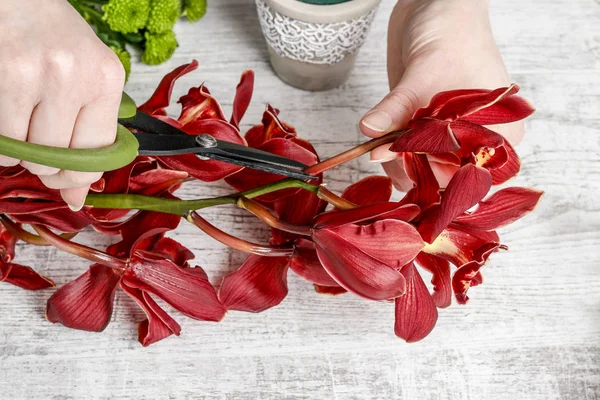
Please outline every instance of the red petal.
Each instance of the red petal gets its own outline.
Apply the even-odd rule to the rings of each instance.
[[[335,228],[331,228],[331,231],[338,235],[349,243],[353,244],[356,248],[374,258],[387,264],[395,268],[399,268],[412,261],[423,248],[425,244],[416,229],[411,225],[403,221],[386,219],[386,220],[377,221],[369,225],[360,225],[350,224]]]
[[[0,282],[4,282],[9,283],[24,289],[34,291],[54,287],[54,281],[39,274],[29,267],[16,264],[6,264],[0,261]]]
[[[534,113],[535,109],[531,103],[525,99],[519,96],[511,95],[477,112],[462,118],[463,120],[482,125],[488,125],[509,123],[524,119]]]
[[[327,272],[323,267],[320,262],[316,252],[316,248],[313,242],[303,239],[299,239],[296,244],[296,249],[289,265],[292,270],[298,275],[312,283],[323,286],[338,286],[336,282]]]
[[[412,203],[417,205],[423,210],[427,209],[430,205],[440,202],[439,185],[432,170],[426,155],[406,152],[408,153],[403,153],[404,168],[408,177],[414,182],[415,186],[412,190],[408,192],[405,198],[407,203]]]
[[[265,257],[250,255],[244,262],[239,269],[225,276],[219,291],[219,298],[228,310],[234,310],[252,312],[260,312],[280,304],[287,295],[288,291],[287,282],[287,276],[289,257]]]
[[[338,211],[331,211],[320,214],[315,219],[313,225],[315,229],[321,229],[341,226],[352,223],[359,223],[375,219],[393,219],[409,221],[418,215],[420,209],[416,206],[411,204],[403,204],[392,202],[387,203],[381,203],[370,205],[348,210]]]
[[[147,113],[152,114],[169,106],[171,95],[175,81],[180,77],[194,70],[198,67],[198,62],[194,59],[191,63],[180,66],[168,74],[162,79],[154,93],[147,102],[138,107],[139,110]]]
[[[181,329],[180,325],[170,316],[146,293],[138,289],[131,288],[121,282],[121,289],[132,298],[146,313],[147,319],[140,323],[138,329],[138,340],[145,347],[157,342],[173,334],[179,337]]]
[[[490,92],[490,90],[480,89],[462,89],[458,90],[453,90],[441,92],[434,96],[427,107],[418,109],[412,119],[418,119],[432,117],[436,117],[445,104],[451,100],[462,98],[466,98],[470,99],[475,97],[476,98],[483,94],[484,95]]]
[[[324,286],[316,284],[314,284],[315,291],[320,294],[326,295],[335,296],[347,293],[347,290],[339,286]]]
[[[496,148],[502,146],[504,142],[503,136],[491,130],[479,125],[468,122],[460,121],[455,121],[450,124],[450,128],[460,144],[460,151],[466,157],[478,152],[481,147]]]
[[[392,182],[390,178],[382,176],[370,176],[359,181],[351,185],[343,192],[341,197],[360,206],[364,206],[389,201],[392,194]]]
[[[280,219],[286,222],[297,225],[310,225],[315,216],[325,210],[327,203],[321,200],[311,192],[301,190],[293,196],[288,196],[275,201],[273,205],[276,213]],[[296,239],[298,235],[293,234],[273,229],[273,236],[272,245],[279,245]]]
[[[425,247],[422,252],[435,255],[445,259],[457,266],[459,266],[471,261],[484,262],[489,256],[493,252],[502,247],[499,242],[499,238],[495,232],[490,232],[471,230],[467,231],[463,230],[457,225],[451,225],[440,234],[432,244]]]
[[[365,253],[336,233],[329,230],[324,229],[315,231],[314,236],[318,256],[324,268],[337,283],[349,291],[366,298],[376,300],[388,300],[402,295],[405,290],[405,281],[403,275],[387,264]]]
[[[485,200],[480,202],[477,208],[474,212],[457,217],[455,222],[468,228],[489,231],[494,230],[507,225],[521,218],[534,209],[540,200],[544,192],[526,188],[512,187],[501,190]]]
[[[11,263],[15,256],[15,246],[18,240],[6,229],[4,225],[0,221],[0,263]]]
[[[520,160],[513,147],[505,140],[503,148],[507,153],[508,161],[498,168],[490,171],[492,176],[494,185],[499,185],[504,183],[510,179],[517,175],[520,170]]]
[[[242,169],[242,167],[224,162],[212,160],[201,160],[195,155],[191,154],[168,157],[160,157],[159,161],[172,169],[186,172],[196,178],[205,182],[210,182],[222,179]],[[191,135],[198,135],[204,133],[210,134],[219,140],[239,144],[245,145],[245,141],[239,134],[236,128],[225,121],[217,120],[197,120],[184,126],[182,130]]]
[[[194,254],[184,246],[178,242],[170,238],[160,237],[150,245],[152,246],[144,247],[137,247],[138,249],[147,251],[152,253],[170,261],[181,267],[188,268],[188,261],[195,258]],[[201,268],[193,268],[195,269],[202,270]]]
[[[246,134],[245,137],[250,147],[257,148],[261,147],[266,142],[275,138],[287,138],[291,136],[295,136],[295,130],[289,126],[280,121],[278,117],[278,111],[268,104],[264,113],[263,112],[262,124],[250,129]]]
[[[449,262],[441,258],[429,255],[422,252],[417,257],[416,262],[423,268],[432,274],[433,293],[432,297],[436,306],[439,308],[445,308],[451,305],[452,291],[450,275],[450,267]]]
[[[258,149],[298,161],[306,165],[312,165],[316,163],[318,159],[316,155],[290,140],[280,138],[276,138],[267,141]],[[235,174],[227,177],[225,181],[237,190],[242,191],[248,190],[273,182],[284,179],[282,176],[277,175],[261,171],[257,171],[248,169],[245,169]],[[279,198],[291,195],[297,192],[297,190],[285,190],[262,196],[258,199],[262,201],[273,202]]]
[[[85,210],[77,212],[73,212],[65,205],[60,205],[60,208],[49,211],[40,212],[34,208],[30,211],[25,211],[24,207],[20,210],[24,213],[15,213],[5,212],[12,216],[15,221],[24,224],[34,224],[43,225],[57,230],[63,232],[78,232],[90,225],[93,221],[87,214]],[[29,203],[40,206],[40,203]],[[0,209],[4,208],[0,204]]]
[[[421,340],[427,336],[435,326],[438,316],[437,309],[431,296],[426,286],[414,265],[411,263],[402,268],[401,272],[406,277],[406,293],[402,296],[395,299],[395,324],[394,329],[397,336],[410,343]]]
[[[456,299],[459,304],[465,304],[469,299],[466,293],[471,286],[476,286],[482,282],[480,273],[479,271],[482,266],[481,264],[473,261],[463,265],[456,270],[452,278],[452,285]]]
[[[248,70],[243,72],[239,83],[236,88],[236,94],[233,103],[233,110],[230,122],[232,125],[239,129],[239,125],[248,107],[252,97],[254,82],[254,71]]]
[[[131,178],[129,184],[131,192],[147,195],[154,195],[166,190],[172,189],[170,187],[180,185],[188,176],[187,172],[165,169],[160,168],[144,172]]]
[[[124,240],[109,247],[108,252],[111,254],[122,257],[129,257],[132,250],[142,241],[153,236],[164,234],[165,232],[176,229],[180,222],[181,218],[176,215],[155,212],[141,211],[121,226],[119,230]]]
[[[460,147],[450,128],[449,122],[432,119],[423,119],[419,120],[414,120],[410,122],[410,129],[398,138],[389,149],[394,152],[408,152],[441,153],[457,151]]]
[[[48,301],[47,306],[46,317],[50,322],[62,324],[67,327],[82,330],[100,332],[109,324],[112,313],[115,291],[121,276],[114,269],[98,264],[93,264],[89,270],[76,279],[58,289]]]
[[[439,206],[435,206],[426,211],[419,229],[425,241],[430,243],[458,216],[479,202],[489,191],[491,187],[492,179],[489,171],[471,164],[467,164],[458,169],[448,185],[442,196],[441,202]]]
[[[178,102],[182,104],[182,111],[178,119],[179,123],[186,125],[194,121],[207,120],[217,120],[226,121],[223,111],[219,103],[210,93],[206,87],[202,85],[203,86],[190,88],[188,94],[181,97]]]
[[[210,321],[218,321],[222,319],[226,311],[218,299],[212,285],[205,279],[197,274],[192,273],[167,260],[152,258],[151,254],[137,251],[133,256],[123,277],[124,283],[131,287],[136,288],[157,296],[184,314],[191,318]]]
[[[478,115],[485,115],[486,110],[501,101],[518,92],[519,88],[516,84],[510,86],[488,91],[479,95],[461,96],[448,101],[435,117],[444,120],[468,119],[470,117],[474,119]],[[486,124],[492,124],[503,123],[501,118],[498,122],[490,122]]]

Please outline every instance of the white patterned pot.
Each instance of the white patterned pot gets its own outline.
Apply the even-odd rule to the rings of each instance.
[[[315,5],[293,0],[255,0],[262,30],[269,49],[271,65],[279,77],[288,84],[301,89],[313,91],[325,90],[337,87],[346,82],[350,75],[358,52],[365,40],[377,8],[381,0],[355,0],[335,5]]]

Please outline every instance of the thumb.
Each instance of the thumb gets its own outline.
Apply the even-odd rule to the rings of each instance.
[[[403,78],[397,86],[380,102],[368,112],[365,115],[360,122],[360,128],[363,134],[369,137],[379,137],[389,132],[400,129],[405,127],[414,113],[422,104],[422,95],[419,93],[417,85],[407,79]]]

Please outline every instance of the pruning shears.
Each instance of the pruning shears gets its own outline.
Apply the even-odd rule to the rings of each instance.
[[[115,144],[99,149],[71,149],[33,144],[6,137],[0,135],[0,154],[11,157],[47,166],[68,170],[86,172],[101,172],[114,170],[129,164],[139,155],[143,155],[159,157],[186,154],[194,154],[203,159],[211,159],[284,176],[306,180],[314,180],[319,178],[304,173],[305,165],[294,160],[256,149],[234,143],[218,140],[210,134],[190,135],[164,122],[138,110],[134,101],[124,91],[119,109],[117,134]]]

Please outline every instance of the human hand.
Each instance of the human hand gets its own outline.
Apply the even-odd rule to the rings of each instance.
[[[480,89],[496,89],[510,84],[508,75],[492,34],[489,18],[488,0],[400,0],[393,10],[388,28],[388,75],[391,92],[362,118],[360,125],[361,132],[370,137],[379,137],[389,132],[405,128],[417,108],[426,106],[436,93],[447,90],[475,88]],[[406,191],[414,186],[404,171],[402,160],[389,150],[390,144],[374,150],[371,154],[371,161],[382,162],[384,169],[399,190]],[[513,146],[523,138],[523,122],[489,127],[503,135]],[[441,186],[445,187],[457,167],[430,159],[431,166]]]
[[[8,137],[33,143],[60,147],[91,148],[106,146],[114,142],[116,134],[118,110],[125,77],[124,69],[115,54],[98,39],[95,33],[66,0],[1,0],[0,5],[0,134]],[[48,188],[61,189],[62,198],[75,210],[81,208],[91,184],[101,178],[101,173],[85,173],[61,170],[0,156],[0,166],[13,166],[19,163],[42,180]]]

